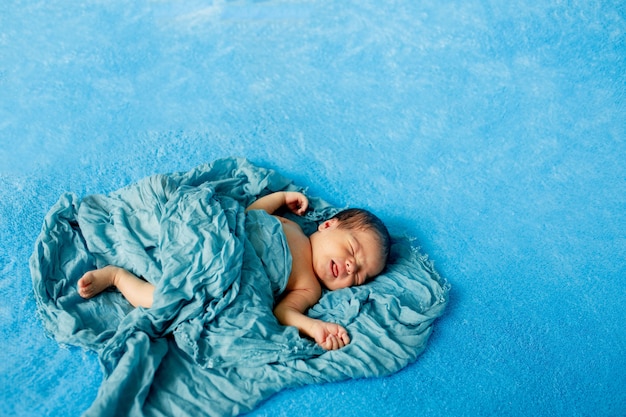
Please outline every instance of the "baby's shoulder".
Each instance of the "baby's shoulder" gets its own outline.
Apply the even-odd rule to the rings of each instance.
[[[310,251],[310,242],[308,238],[304,233],[298,223],[283,217],[279,216],[275,216],[281,223],[284,231],[290,248],[292,252],[297,248],[292,248],[292,245],[301,246],[308,246],[308,250]]]
[[[271,215],[276,218],[284,225],[295,226],[299,228],[301,230],[300,226],[295,222],[291,220],[281,216],[275,215]]]
[[[294,289],[309,291],[317,296],[321,295],[321,288],[312,268],[312,261],[311,246],[309,238],[304,233],[301,228],[296,222],[277,216],[276,217],[281,221],[288,245],[292,255],[292,269],[287,286],[287,290],[296,290]]]

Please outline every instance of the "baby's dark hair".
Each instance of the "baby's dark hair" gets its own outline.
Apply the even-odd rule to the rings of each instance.
[[[371,230],[377,236],[383,252],[384,259],[386,264],[389,259],[391,244],[391,238],[387,228],[383,222],[376,216],[372,213],[364,209],[354,208],[350,208],[339,212],[330,219],[337,219],[339,228],[354,230]]]

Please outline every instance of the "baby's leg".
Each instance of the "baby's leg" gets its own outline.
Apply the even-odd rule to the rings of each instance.
[[[153,299],[154,286],[133,274],[125,269],[113,266],[107,266],[100,269],[87,272],[78,280],[78,292],[84,298],[89,298],[93,297],[111,286],[115,286],[130,303],[136,307],[151,307]]]

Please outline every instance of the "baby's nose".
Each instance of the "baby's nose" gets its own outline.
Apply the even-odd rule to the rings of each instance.
[[[354,263],[353,261],[348,259],[347,261],[346,259],[346,271],[348,275],[351,275],[354,271]]]

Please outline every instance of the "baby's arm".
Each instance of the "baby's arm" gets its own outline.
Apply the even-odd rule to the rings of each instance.
[[[343,347],[350,343],[350,339],[346,330],[338,324],[326,322],[308,317],[303,313],[312,305],[311,300],[320,298],[315,295],[313,290],[303,289],[290,291],[276,307],[274,313],[280,323],[284,325],[297,327],[301,333],[315,340],[316,343],[327,350],[335,350]]]
[[[281,324],[298,328],[302,334],[315,340],[319,345],[328,350],[338,349],[350,343],[347,331],[340,325],[310,318],[305,313],[309,308],[318,302],[322,294],[322,289],[312,269],[311,252],[309,239],[304,235],[297,224],[290,222],[283,222],[283,228],[293,255],[291,273],[284,297],[275,308],[274,313]]]
[[[298,215],[303,215],[308,207],[308,199],[304,194],[297,192],[289,192],[282,191],[280,192],[276,192],[265,196],[257,200],[248,207],[247,210],[254,210],[261,209],[271,214],[283,206],[287,206],[292,212]]]

